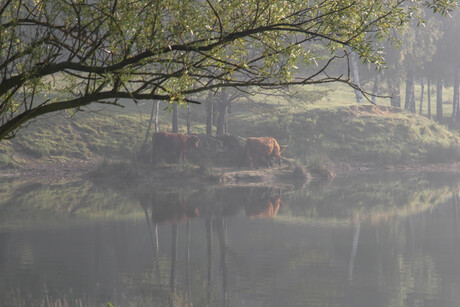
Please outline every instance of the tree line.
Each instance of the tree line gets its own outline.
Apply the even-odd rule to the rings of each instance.
[[[460,34],[460,16],[457,10],[449,13],[446,18],[442,18],[438,15],[434,15],[429,11],[425,10],[421,12],[420,19],[409,22],[394,38],[398,41],[395,46],[384,41],[381,45],[381,49],[385,54],[385,69],[377,69],[376,65],[363,65],[359,67],[359,73],[364,81],[370,84],[372,89],[371,99],[375,104],[375,98],[378,94],[389,95],[391,106],[403,108],[411,112],[422,114],[424,109],[428,118],[432,118],[432,106],[436,111],[436,120],[441,122],[446,120],[442,117],[448,115],[450,124],[458,123],[459,115],[460,59],[456,51],[459,49]],[[445,87],[453,87],[452,110],[450,117],[443,109],[443,91]],[[420,96],[416,97],[415,88],[416,83],[420,88]],[[404,101],[401,101],[401,93],[404,88]],[[416,98],[420,102],[416,107]]]

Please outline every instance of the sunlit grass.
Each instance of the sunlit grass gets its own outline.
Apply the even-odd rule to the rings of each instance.
[[[458,160],[460,154],[458,134],[431,120],[405,112],[366,111],[350,110],[350,107],[357,107],[354,90],[345,84],[336,83],[292,88],[287,92],[266,91],[251,97],[252,102],[242,99],[232,105],[229,120],[228,132],[233,135],[248,136],[274,136],[281,143],[293,142],[286,155],[306,163],[311,154],[325,155],[333,160],[367,161],[388,164],[422,161],[438,162]],[[0,168],[20,167],[38,160],[45,159],[52,160],[61,157],[72,159],[89,159],[109,157],[113,159],[127,159],[141,149],[147,131],[153,102],[147,101],[136,104],[126,100],[121,103],[127,107],[91,107],[89,112],[77,112],[71,119],[65,113],[40,119],[21,130],[13,141],[0,141]],[[192,131],[197,134],[204,133],[206,128],[205,123],[206,118],[204,105],[191,105]],[[159,127],[160,131],[171,131],[171,112],[163,110],[166,104],[160,102],[160,112]],[[452,88],[444,88],[444,122],[448,123],[452,110]],[[179,132],[186,133],[186,108],[180,107],[179,112]],[[432,117],[436,118],[436,94],[432,90]],[[390,106],[389,98],[377,98],[377,104],[384,106]],[[419,111],[420,85],[416,84],[416,110]],[[424,114],[426,114],[427,90],[425,85],[424,102]],[[401,88],[401,102],[404,106],[404,88]],[[147,136],[147,142],[151,142],[151,137]],[[154,132],[151,126],[150,135]],[[371,105],[367,101],[363,105]]]

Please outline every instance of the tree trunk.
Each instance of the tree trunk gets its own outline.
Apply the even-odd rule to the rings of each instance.
[[[437,111],[436,118],[438,122],[441,122],[443,117],[442,100],[442,89],[443,91],[442,84],[442,79],[439,75],[437,78],[436,89],[436,109]]]
[[[152,109],[150,118],[148,126],[144,140],[143,145],[145,145],[147,143],[151,128],[153,119],[154,117],[155,103],[152,104]]]
[[[419,111],[419,115],[422,115],[423,109],[423,105],[424,89],[424,80],[422,76],[421,81],[421,91],[420,102]]]
[[[172,121],[172,132],[174,133],[178,133],[178,107],[177,103],[173,103]]]
[[[159,132],[159,103],[161,102],[157,101],[155,105],[155,110],[156,108],[155,115],[155,132]]]
[[[219,103],[219,113],[217,121],[216,131],[216,135],[219,136],[226,134],[226,131],[225,126],[228,116],[228,111],[229,101],[227,100],[221,100]]]
[[[208,99],[205,106],[206,110],[206,134],[210,136],[212,135],[213,119],[213,101],[212,101]]]
[[[457,108],[456,117],[456,121],[458,121],[460,116],[460,90],[458,90],[458,96],[457,103],[458,101]],[[458,72],[457,71],[458,75],[457,74],[458,81],[458,86],[456,87],[460,87],[460,64],[457,68]]]
[[[376,100],[378,92],[378,88],[380,79],[380,75],[377,71],[376,77],[375,75],[373,90],[372,95],[372,103],[375,104],[376,104]]]
[[[431,119],[432,116],[431,111],[431,85],[430,78],[427,78],[427,101],[428,115],[427,113],[428,119]]]
[[[453,79],[453,109],[452,113],[451,120],[452,125],[454,125],[457,119],[458,112],[459,106],[459,86],[460,78],[459,74],[460,72],[459,65],[454,66]]]
[[[413,76],[412,83],[412,88],[410,98],[410,111],[415,114],[416,112],[415,95],[415,79]]]
[[[191,133],[191,105],[189,104],[187,104],[187,134],[190,135]]]
[[[213,125],[216,126],[217,126],[218,112],[219,104],[218,102],[213,100]]]
[[[231,103],[229,102],[227,110],[227,115],[225,119],[224,128],[224,134],[227,135],[228,135],[229,121],[229,114],[231,114]]]
[[[391,106],[401,108],[400,86],[399,82],[395,80],[394,80],[390,75],[387,80],[389,91],[391,97],[390,98]]]
[[[354,84],[359,88],[360,88],[359,72],[358,65],[357,56],[356,54],[353,50],[350,54],[350,60],[351,68],[353,79]],[[355,88],[355,92],[357,103],[363,103],[363,97],[362,92],[356,89]]]
[[[406,88],[405,103],[404,107],[405,109],[410,111],[415,114],[415,104],[414,83],[414,73],[412,69],[407,70],[406,83]]]

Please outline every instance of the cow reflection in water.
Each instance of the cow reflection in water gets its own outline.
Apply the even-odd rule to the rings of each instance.
[[[179,200],[160,206],[152,205],[152,213],[151,218],[152,222],[156,224],[169,223],[178,223],[182,221],[185,221],[190,218],[194,218],[199,216],[199,210],[196,206],[192,206],[186,202],[185,198],[182,196]]]
[[[236,215],[243,210],[250,218],[268,218],[276,216],[281,208],[285,204],[281,201],[282,193],[281,189],[275,192],[272,188],[262,187],[255,187],[253,188],[239,188],[217,189],[207,195],[202,191],[194,193],[177,193],[173,192],[165,193],[155,193],[142,201],[145,210],[150,209],[151,213],[150,221],[155,224],[172,223],[178,223],[198,217],[211,218]]]
[[[272,195],[270,187],[260,194],[254,196],[256,197],[251,198],[250,202],[246,203],[246,214],[252,218],[270,218],[276,216],[281,206],[284,205],[281,201],[281,189],[279,190],[277,195]]]

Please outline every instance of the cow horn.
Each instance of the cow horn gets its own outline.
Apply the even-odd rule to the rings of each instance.
[[[280,145],[280,147],[282,147],[286,148],[291,145],[292,141],[292,136],[293,135],[289,134],[289,140],[288,144],[284,145]]]

